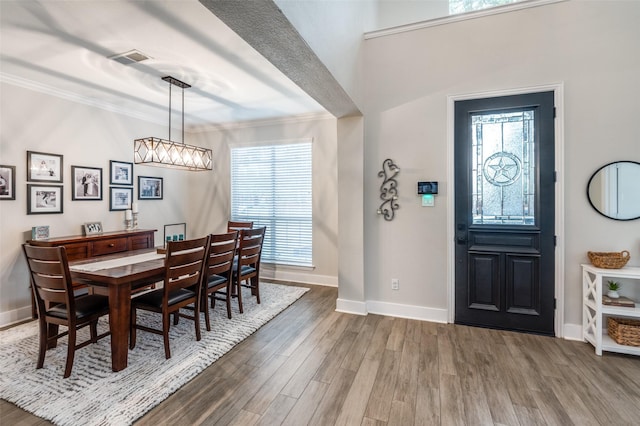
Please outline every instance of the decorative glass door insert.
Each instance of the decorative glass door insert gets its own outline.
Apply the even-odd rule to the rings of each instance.
[[[536,163],[535,159],[534,110],[528,109],[512,112],[490,113],[477,113],[471,115],[472,135],[472,193],[473,225],[535,225]]]

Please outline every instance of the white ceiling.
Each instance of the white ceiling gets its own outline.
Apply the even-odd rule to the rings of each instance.
[[[19,0],[0,0],[0,77],[2,81],[104,108],[162,124],[168,122],[169,86],[161,77],[169,75],[193,86],[184,91],[185,127],[253,120],[259,120],[322,113],[324,109],[196,0],[148,1],[101,0],[84,1]],[[122,65],[108,57],[135,49],[153,58],[133,65]],[[173,115],[181,113],[181,89],[172,85]]]

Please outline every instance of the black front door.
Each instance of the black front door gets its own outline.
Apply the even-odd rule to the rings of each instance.
[[[455,296],[455,323],[554,335],[555,306],[554,218],[555,208],[554,135],[554,92],[538,93],[455,102],[455,237],[456,241]]]

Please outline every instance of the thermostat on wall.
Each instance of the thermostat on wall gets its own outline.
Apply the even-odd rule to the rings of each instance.
[[[436,181],[433,181],[429,182],[418,182],[418,194],[438,194],[438,182]]]

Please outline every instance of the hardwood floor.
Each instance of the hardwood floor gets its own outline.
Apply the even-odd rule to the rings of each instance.
[[[309,293],[136,422],[136,426],[159,425],[343,425],[383,426],[403,425],[640,425],[640,358],[608,353],[598,358],[590,344],[533,335],[372,315],[358,316],[335,312],[336,288],[313,287]],[[50,424],[1,400],[0,422],[4,425],[43,425]]]

